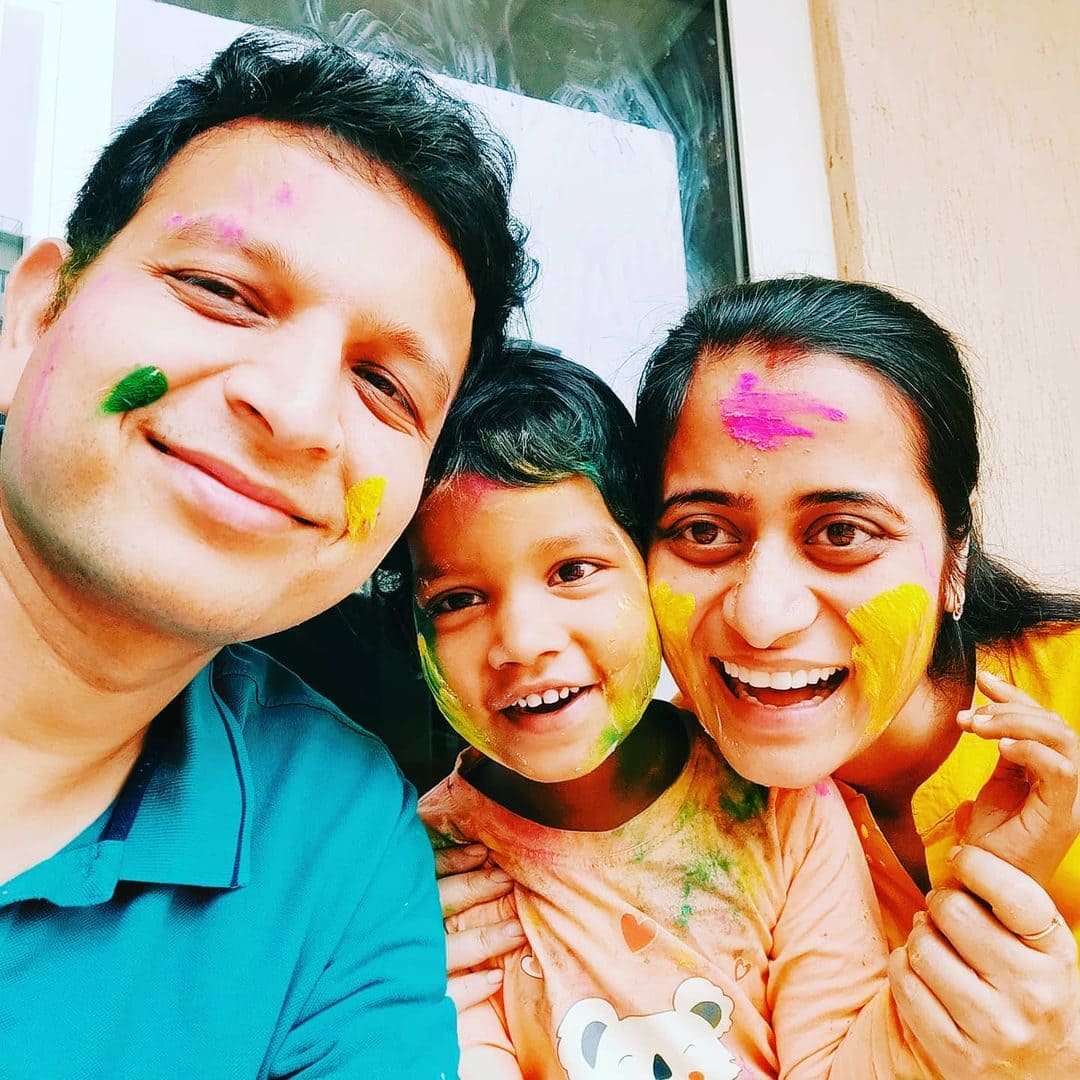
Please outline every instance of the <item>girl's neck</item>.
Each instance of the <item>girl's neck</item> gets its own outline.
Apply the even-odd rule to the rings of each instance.
[[[547,827],[575,831],[606,831],[619,827],[649,807],[674,782],[686,764],[689,750],[686,730],[669,709],[648,708],[634,730],[599,767],[583,777],[556,783],[543,783],[529,779],[487,758],[468,777],[475,787],[513,813]]]

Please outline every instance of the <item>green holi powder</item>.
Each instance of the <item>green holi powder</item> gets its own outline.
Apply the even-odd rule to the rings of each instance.
[[[678,916],[674,919],[675,923],[679,928],[684,930],[688,928],[689,922],[693,914],[693,909],[690,904],[684,903],[681,907]]]
[[[167,378],[159,368],[152,366],[145,366],[134,370],[119,381],[102,401],[100,410],[107,414],[123,413],[147,406],[161,398],[168,390]]]
[[[440,851],[459,846],[459,842],[449,833],[426,824],[425,827],[430,845],[434,851]]]
[[[738,822],[743,823],[761,814],[767,805],[768,797],[768,789],[747,780],[735,773],[731,773],[726,790],[721,791],[719,798],[721,809]]]

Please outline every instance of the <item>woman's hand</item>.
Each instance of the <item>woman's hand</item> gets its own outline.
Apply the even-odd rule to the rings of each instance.
[[[1059,716],[1044,709],[1022,691],[989,673],[979,672],[978,685],[991,703],[958,714],[959,726],[986,739],[997,739],[1000,757],[995,771],[973,803],[962,804],[956,815],[956,826],[963,843],[977,845],[1005,860],[1046,887],[1080,830],[1080,738]]]
[[[460,1012],[490,997],[502,984],[502,970],[488,966],[493,959],[522,945],[524,933],[514,911],[511,879],[497,867],[486,865],[488,850],[480,844],[435,850],[436,871],[447,944],[448,994]]]
[[[951,858],[954,873],[965,889],[943,888],[928,895],[928,916],[919,917],[906,945],[894,951],[889,960],[889,978],[897,1010],[912,1039],[912,1049],[929,1076],[978,1080],[1080,1076],[1080,982],[1076,942],[1045,891],[1032,879],[997,856],[976,846],[964,845]]]

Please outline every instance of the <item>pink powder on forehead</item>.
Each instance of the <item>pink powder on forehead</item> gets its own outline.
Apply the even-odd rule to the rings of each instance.
[[[293,191],[290,184],[287,181],[283,181],[275,193],[273,201],[278,207],[288,207],[293,205],[294,200]]]
[[[734,390],[718,402],[725,427],[732,438],[739,442],[752,445],[766,451],[780,448],[791,438],[814,438],[814,431],[793,421],[790,417],[798,414],[819,416],[834,422],[846,421],[846,414],[807,395],[758,389],[759,377],[751,372],[743,372],[739,376]]]

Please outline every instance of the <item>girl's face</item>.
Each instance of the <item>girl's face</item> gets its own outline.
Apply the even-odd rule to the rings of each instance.
[[[648,560],[650,584],[667,661],[687,700],[733,766],[747,778],[771,786],[804,787],[834,772],[873,742],[919,689],[929,689],[926,669],[943,607],[945,544],[941,511],[920,467],[913,417],[904,399],[882,379],[852,362],[822,353],[773,363],[760,350],[740,349],[720,360],[699,362],[664,462],[660,514]]]
[[[596,487],[583,477],[529,487],[508,487],[467,475],[423,504],[408,534],[416,578],[416,606],[422,669],[442,712],[459,733],[486,756],[532,780],[549,783],[573,779],[593,771],[631,732],[652,696],[660,672],[660,645],[649,601],[643,561],[636,547],[613,519]]]

